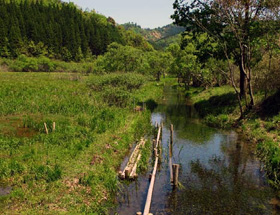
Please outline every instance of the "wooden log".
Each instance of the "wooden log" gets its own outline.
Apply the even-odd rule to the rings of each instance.
[[[173,169],[173,186],[177,187],[178,186],[178,182],[179,170],[179,165],[178,164],[174,164],[172,165]]]
[[[52,127],[52,132],[54,132],[56,128],[56,123],[54,121]]]
[[[169,146],[169,157],[172,157],[173,151],[173,144],[170,143]]]
[[[128,161],[126,166],[122,172],[120,173],[119,171],[119,176],[121,179],[130,178],[131,173],[133,170],[133,168],[138,168],[137,167],[137,166],[135,167],[135,164],[138,163],[138,156],[140,152],[139,153],[141,146],[142,148],[145,144],[146,143],[145,140],[141,139],[140,143],[136,145]],[[134,175],[137,175],[135,172]]]
[[[169,163],[170,177],[170,181],[172,185],[173,183],[173,175],[172,162],[172,157],[169,157]]]
[[[160,140],[159,142],[158,150],[159,152],[159,161],[161,164],[162,158],[162,145]]]
[[[157,147],[156,146],[156,141],[157,140],[153,139],[153,148]]]
[[[163,137],[162,138],[163,132],[163,122],[161,122],[161,141]]]
[[[173,124],[171,124],[170,129],[170,141],[172,145],[173,143],[173,133],[174,131]]]
[[[157,168],[158,162],[158,157],[156,157],[155,163],[153,171],[151,180],[148,192],[145,206],[144,210],[143,215],[149,215],[149,212],[151,204],[152,197],[154,185]]]
[[[158,131],[156,142],[156,147],[155,148],[159,147],[158,146],[158,143],[160,139],[161,132],[161,128],[159,128]]]
[[[125,169],[125,178],[127,178],[128,180],[130,173],[129,169]]]
[[[48,130],[47,125],[48,124],[44,123],[45,133],[48,134]]]
[[[139,154],[137,159],[135,163],[129,176],[130,179],[133,179],[137,177],[137,172],[136,174],[137,168],[138,162],[139,162],[141,158],[141,154]]]
[[[157,157],[158,157],[158,155],[157,148],[154,148],[154,156]]]
[[[125,174],[124,176],[123,171],[119,171],[118,175],[120,179],[125,179]]]

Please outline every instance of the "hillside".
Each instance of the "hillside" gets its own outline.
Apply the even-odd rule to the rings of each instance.
[[[47,1],[39,1],[27,0],[20,3],[17,1],[0,1],[0,57],[7,58],[16,58],[23,54],[29,56],[35,57],[43,55],[47,57],[67,61],[80,61],[93,55],[97,56],[105,53],[109,44],[115,42],[124,45],[128,45],[147,50],[152,49],[151,45],[147,43],[143,37],[132,32],[127,33],[123,27],[117,25],[112,17],[106,17],[93,11],[89,12],[81,9],[73,3],[61,2],[57,0]]]
[[[153,29],[144,29],[140,26],[135,23],[125,23],[127,24],[123,24],[123,25],[126,30],[130,30],[135,32],[136,33],[140,34],[148,41],[157,49],[163,49],[168,46],[172,43],[179,43],[181,38],[180,35],[183,31],[184,33],[184,28],[171,24]]]

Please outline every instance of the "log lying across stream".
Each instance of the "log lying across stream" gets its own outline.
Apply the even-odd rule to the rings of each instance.
[[[137,176],[137,165],[141,158],[141,150],[145,145],[146,141],[143,139],[140,140],[140,141],[135,147],[130,157],[124,170],[119,172],[119,178],[124,179],[135,179]]]

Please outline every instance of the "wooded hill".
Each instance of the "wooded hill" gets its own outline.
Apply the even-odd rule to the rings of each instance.
[[[181,33],[184,32],[185,28],[171,24],[153,29],[145,29],[135,23],[127,23],[123,25],[126,30],[131,30],[138,34],[140,34],[148,41],[153,45],[155,49],[163,49],[169,46],[170,44],[175,43],[180,43],[181,37]]]
[[[65,61],[78,61],[92,55],[99,55],[105,53],[107,46],[113,42],[116,42],[123,45],[127,44],[149,49],[150,45],[142,38],[135,34],[126,32],[123,27],[117,25],[113,18],[104,16],[99,14],[94,11],[88,12],[83,11],[72,3],[64,3],[60,1],[33,1],[29,0],[19,1],[12,1],[0,0],[0,57],[10,57],[15,58],[22,54],[29,56],[35,56],[44,55],[51,58],[61,59]]]

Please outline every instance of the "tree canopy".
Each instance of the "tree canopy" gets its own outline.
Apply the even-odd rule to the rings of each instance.
[[[250,98],[250,103],[248,103],[248,108],[254,105],[253,89],[252,84],[252,68],[257,62],[261,60],[261,55],[258,59],[253,57],[258,52],[257,47],[253,45],[257,41],[268,31],[272,31],[280,27],[279,22],[280,0],[274,0],[271,1],[265,0],[194,0],[190,1],[176,0],[173,5],[175,10],[174,14],[172,16],[176,24],[185,27],[187,31],[191,31],[195,34],[207,33],[211,38],[215,40],[220,48],[219,55],[215,55],[212,51],[212,55],[217,59],[233,60],[240,70],[239,85],[239,92],[240,98],[244,96],[246,101],[246,95],[249,94]]]

